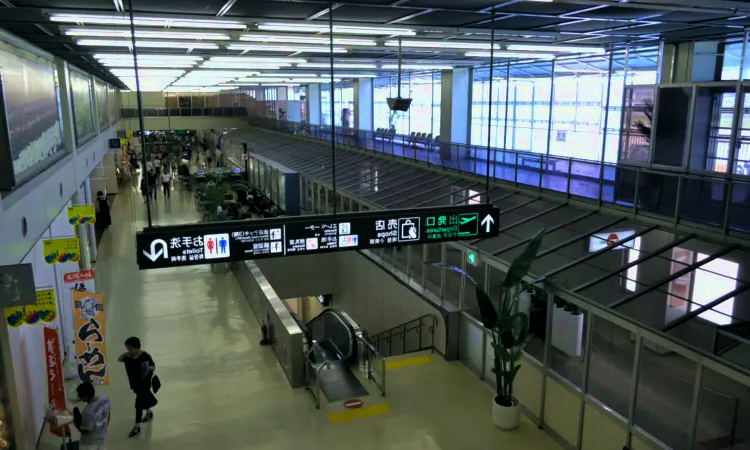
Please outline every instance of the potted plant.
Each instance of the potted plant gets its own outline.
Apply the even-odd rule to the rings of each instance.
[[[527,311],[519,311],[518,300],[525,290],[519,288],[539,250],[545,229],[541,229],[531,240],[523,252],[512,263],[501,285],[499,302],[496,308],[489,296],[479,287],[477,287],[477,302],[484,325],[491,334],[494,364],[493,371],[496,381],[496,394],[493,400],[493,423],[499,428],[509,430],[517,427],[519,420],[519,401],[513,394],[514,381],[519,371],[522,351],[530,339],[529,326],[529,316]]]

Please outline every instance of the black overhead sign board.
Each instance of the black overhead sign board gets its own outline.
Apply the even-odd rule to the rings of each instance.
[[[153,227],[137,233],[137,262],[141,270],[247,260],[371,248],[478,239],[497,236],[499,232],[499,208],[482,204],[465,206],[376,211],[330,215],[317,215],[159,227]]]

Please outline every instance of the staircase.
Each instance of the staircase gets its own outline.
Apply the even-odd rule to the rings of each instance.
[[[437,319],[434,315],[429,314],[409,321],[373,336],[369,336],[369,339],[382,357],[396,356],[434,348],[434,332]]]

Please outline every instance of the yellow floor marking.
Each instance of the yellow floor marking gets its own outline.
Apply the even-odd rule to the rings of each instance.
[[[386,370],[390,370],[395,369],[428,363],[432,362],[431,358],[427,355],[415,357],[392,361],[386,361],[385,368]]]
[[[376,416],[392,412],[390,408],[387,404],[383,403],[377,405],[333,413],[328,414],[328,419],[330,423],[334,424],[356,420]]]

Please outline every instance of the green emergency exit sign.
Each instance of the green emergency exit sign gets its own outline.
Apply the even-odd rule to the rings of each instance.
[[[479,259],[477,253],[473,251],[469,250],[468,250],[466,254],[467,259],[467,263],[473,266],[478,266],[479,264]]]

